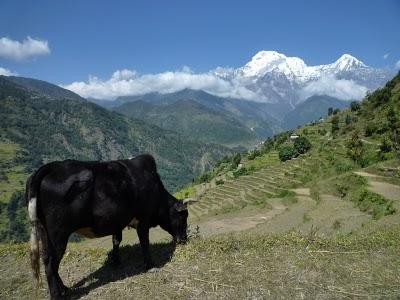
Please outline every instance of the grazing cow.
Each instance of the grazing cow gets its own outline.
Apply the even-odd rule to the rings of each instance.
[[[58,273],[59,265],[65,251],[69,236],[75,232],[91,238],[112,235],[113,248],[112,253],[112,259],[114,263],[119,264],[119,247],[122,237],[122,230],[127,226],[136,228],[143,254],[145,265],[150,269],[153,265],[149,250],[149,228],[159,226],[171,234],[175,242],[184,242],[187,238],[187,205],[189,201],[180,201],[173,197],[164,187],[157,172],[155,161],[151,155],[142,155],[132,159],[103,162],[84,162],[72,160],[54,162],[44,165],[28,179],[26,189],[29,216],[32,224],[30,254],[33,273],[38,281],[40,276],[39,256],[39,239],[42,245],[42,256],[50,293],[52,299],[57,299],[65,297],[67,290]]]

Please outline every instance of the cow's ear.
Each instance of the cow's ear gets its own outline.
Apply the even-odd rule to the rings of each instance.
[[[173,207],[175,207],[173,208],[177,211],[182,211],[187,210],[187,203],[184,203],[184,201],[181,201],[179,200],[175,202]]]

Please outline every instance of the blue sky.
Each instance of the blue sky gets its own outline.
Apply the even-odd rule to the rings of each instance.
[[[49,52],[17,61],[6,57],[0,57],[0,66],[24,76],[37,78],[60,84],[86,80],[90,74],[106,79],[115,71],[125,69],[135,70],[142,74],[177,70],[187,65],[195,72],[205,72],[218,66],[239,67],[246,63],[259,50],[275,50],[290,56],[299,56],[309,65],[331,63],[344,53],[350,53],[372,67],[393,68],[396,62],[400,60],[400,1],[393,0],[369,1],[195,1],[93,1],[86,0],[52,1],[35,1],[1,0],[0,5],[0,37],[21,42],[28,37],[48,41]]]

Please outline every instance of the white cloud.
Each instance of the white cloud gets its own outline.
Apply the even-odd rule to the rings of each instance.
[[[18,74],[8,69],[0,67],[0,75],[9,76],[14,76],[18,75]]]
[[[389,56],[391,54],[387,53],[383,55],[383,59],[385,59],[386,60]]]
[[[352,80],[338,79],[332,76],[325,76],[316,81],[310,83],[303,88],[301,92],[301,98],[305,99],[313,95],[326,95],[334,97],[345,100],[356,100],[361,99],[364,97],[368,90],[366,87],[359,85]]]
[[[48,41],[42,40],[34,39],[28,36],[26,39],[21,42],[10,39],[6,37],[0,38],[0,57],[13,60],[20,61],[42,55],[50,54],[50,49],[48,45]]]
[[[396,70],[397,69],[400,69],[400,60],[398,60],[395,65]]]
[[[89,97],[101,99],[114,99],[119,96],[132,95],[143,95],[151,92],[168,93],[173,93],[188,88],[198,90],[202,90],[215,95],[223,97],[232,97],[259,101],[264,99],[245,87],[238,81],[228,81],[218,77],[212,72],[207,73],[195,74],[187,67],[183,67],[180,71],[157,73],[159,74],[147,74],[141,75],[134,71],[125,69],[114,72],[110,78],[105,81],[94,76],[90,76],[87,82],[74,82],[70,84],[61,86],[85,97]]]

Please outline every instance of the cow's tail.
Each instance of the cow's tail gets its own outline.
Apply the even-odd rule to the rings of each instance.
[[[41,284],[40,269],[40,243],[42,230],[45,230],[40,221],[38,214],[38,206],[39,192],[40,186],[42,179],[48,174],[47,167],[42,167],[36,172],[27,180],[26,189],[26,199],[28,206],[28,210],[29,218],[31,223],[30,246],[30,256],[31,266],[34,278],[36,281],[38,287]]]

